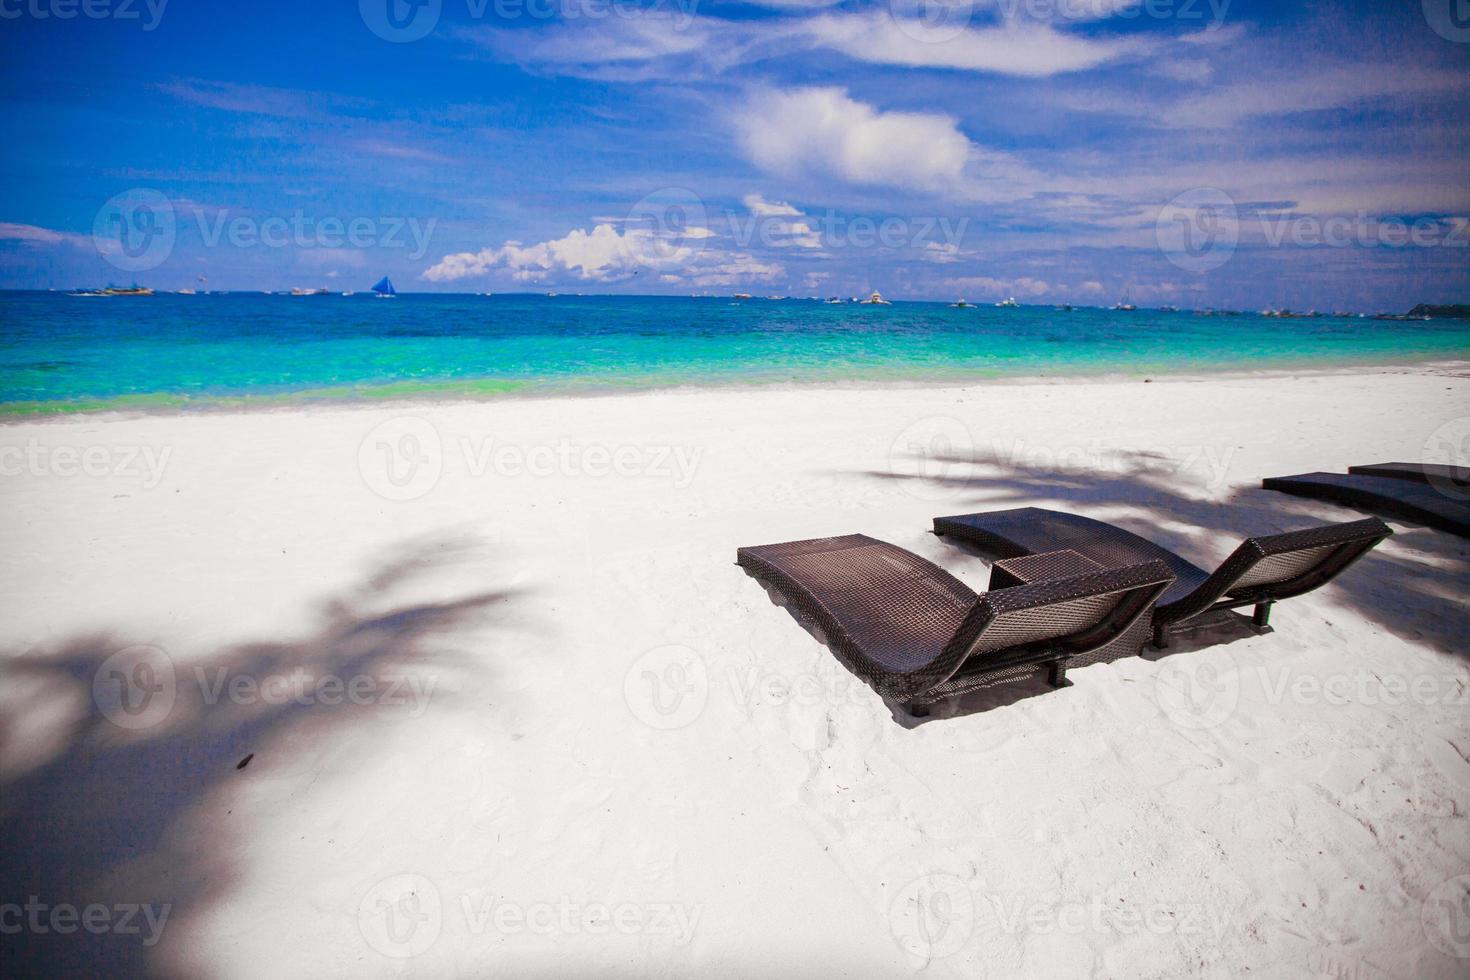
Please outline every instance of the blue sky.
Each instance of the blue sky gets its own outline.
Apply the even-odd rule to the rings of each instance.
[[[313,3],[84,0],[0,0],[0,90],[9,136],[0,146],[0,288],[46,288],[133,281],[179,289],[206,275],[211,289],[365,288],[386,272],[401,290],[843,294],[879,289],[893,297],[1054,302],[1377,310],[1470,299],[1470,10],[1465,0],[1299,4],[1246,0],[894,0],[888,2],[644,0],[333,0]]]

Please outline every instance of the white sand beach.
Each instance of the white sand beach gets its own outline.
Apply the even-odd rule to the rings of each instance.
[[[1034,504],[1114,521],[1211,568],[1246,536],[1359,518],[1360,512],[1260,490],[1262,477],[1420,457],[1432,436],[1470,431],[1470,367],[1454,364],[1271,377],[1043,382],[932,388],[707,390],[472,402],[325,404],[282,409],[7,421],[0,429],[5,534],[0,682],[3,877],[23,882],[32,934],[65,966],[94,960],[179,977],[598,976],[1464,977],[1470,970],[1470,541],[1391,519],[1395,535],[1329,587],[1276,606],[1270,634],[1073,671],[1073,687],[905,725],[734,564],[736,547],[860,531],[918,552],[983,592],[988,563],[928,533],[933,516]],[[89,929],[56,910],[99,908]]]

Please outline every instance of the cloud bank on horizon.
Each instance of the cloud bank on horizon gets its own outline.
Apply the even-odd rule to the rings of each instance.
[[[7,116],[17,137],[0,150],[0,287],[66,287],[132,277],[175,289],[206,275],[214,288],[280,288],[387,273],[418,288],[467,291],[548,288],[673,293],[750,288],[792,294],[852,294],[875,288],[899,297],[982,300],[1016,294],[1040,302],[1109,302],[1118,296],[1173,305],[1397,308],[1419,301],[1464,301],[1470,286],[1470,35],[1421,4],[1267,3],[1262,0],[814,0],[446,0],[198,10],[167,6],[151,27],[110,18],[49,18],[45,0],[5,24]],[[128,237],[152,236],[144,263]]]

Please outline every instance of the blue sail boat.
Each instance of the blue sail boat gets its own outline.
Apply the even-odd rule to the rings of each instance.
[[[396,291],[388,277],[384,276],[381,280],[372,287],[373,292],[380,298],[387,298],[396,296]]]

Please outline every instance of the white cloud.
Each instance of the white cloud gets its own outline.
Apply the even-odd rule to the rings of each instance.
[[[782,202],[768,202],[759,193],[753,193],[745,196],[743,202],[751,213],[759,217],[802,217],[804,213],[788,203]]]
[[[882,11],[865,14],[824,15],[812,18],[804,27],[816,44],[842,52],[852,58],[877,64],[983,71],[1026,77],[1043,77],[1089,69],[1125,57],[1146,53],[1153,45],[1140,39],[1099,39],[1064,33],[1042,24],[1012,22],[990,27],[939,30],[927,27],[923,21],[902,20]]]
[[[666,76],[685,76],[695,65],[703,72],[718,72],[744,59],[746,49],[753,40],[748,31],[726,21],[702,19],[691,20],[677,19],[663,12],[630,9],[614,18],[601,20],[583,19],[550,24],[532,31],[488,27],[464,30],[459,35],[486,49],[498,60],[550,68],[560,73],[619,81],[637,81]]]
[[[367,100],[314,91],[222,82],[190,78],[157,85],[158,90],[191,104],[231,112],[282,118],[307,118],[344,111],[360,111],[372,106]]]
[[[1351,108],[1359,109],[1400,101],[1411,103],[1437,99],[1446,100],[1463,99],[1470,95],[1470,77],[1459,71],[1384,63],[1360,64],[1350,68],[1325,68],[1303,75],[1278,71],[1256,72],[1245,80],[1188,97],[1159,112],[1156,104],[1151,115],[1167,126],[1194,129],[1231,129],[1255,119],[1294,113]]]
[[[431,282],[452,282],[503,271],[516,282],[536,282],[560,275],[572,275],[579,279],[606,283],[629,279],[645,270],[660,273],[659,279],[667,283],[687,282],[692,285],[724,285],[756,279],[769,280],[785,274],[780,264],[763,262],[750,255],[702,244],[714,234],[704,227],[686,229],[676,234],[657,233],[651,229],[630,227],[622,231],[605,222],[588,231],[576,228],[563,237],[526,246],[517,241],[507,241],[503,246],[446,255],[421,275]]]
[[[766,201],[762,195],[753,193],[745,196],[743,202],[754,218],[748,228],[732,221],[738,237],[745,235],[744,241],[748,241],[758,236],[763,244],[773,247],[795,247],[811,249],[818,249],[822,247],[821,233],[812,228],[804,213],[789,203]]]
[[[575,273],[579,278],[605,281],[630,275],[640,264],[633,242],[608,224],[598,224],[590,233],[576,228],[563,238],[526,246],[511,240],[498,248],[487,248],[475,253],[460,253],[446,256],[423,273],[423,277],[431,281],[444,282],[485,275],[494,268],[505,268],[519,281],[536,280],[553,271]]]
[[[1037,78],[1078,71],[1155,51],[1159,42],[1138,37],[1097,37],[1065,32],[1048,23],[1017,17],[975,27],[964,13],[954,25],[931,26],[927,20],[887,8],[863,13],[822,11],[825,3],[782,4],[797,16],[741,20],[676,14],[662,9],[631,10],[614,18],[566,20],[533,32],[495,28],[470,29],[459,33],[501,59],[553,68],[562,73],[625,81],[719,73],[738,65],[781,56],[806,56],[814,49],[826,49],[863,62],[900,66],[957,69]],[[1109,0],[1097,0],[1104,6],[1116,6]]]
[[[384,139],[363,139],[355,142],[352,147],[364,153],[412,162],[443,164],[453,162],[450,158],[422,147]]]
[[[12,241],[31,246],[50,246],[66,244],[76,247],[92,247],[94,243],[92,238],[74,233],[58,231],[32,225],[0,222],[0,241]]]
[[[717,262],[706,267],[691,269],[686,279],[692,285],[705,287],[737,285],[755,280],[769,281],[785,276],[785,267],[778,263],[766,262],[746,253],[723,253]]]
[[[929,241],[924,244],[921,256],[927,261],[938,264],[951,264],[959,262],[969,254],[962,251],[958,245],[954,243]]]
[[[1021,277],[1009,280],[1004,280],[991,277],[978,276],[952,278],[944,281],[948,285],[957,289],[971,289],[994,295],[1036,297],[1044,295],[1054,289],[1050,283],[1030,277]]]
[[[958,129],[955,119],[946,115],[909,112],[882,112],[849,97],[844,90],[836,88],[808,88],[788,91],[768,91],[756,95],[736,123],[743,150],[751,161],[768,172],[785,177],[808,175],[835,177],[852,184],[937,190],[959,186],[974,147]]]

